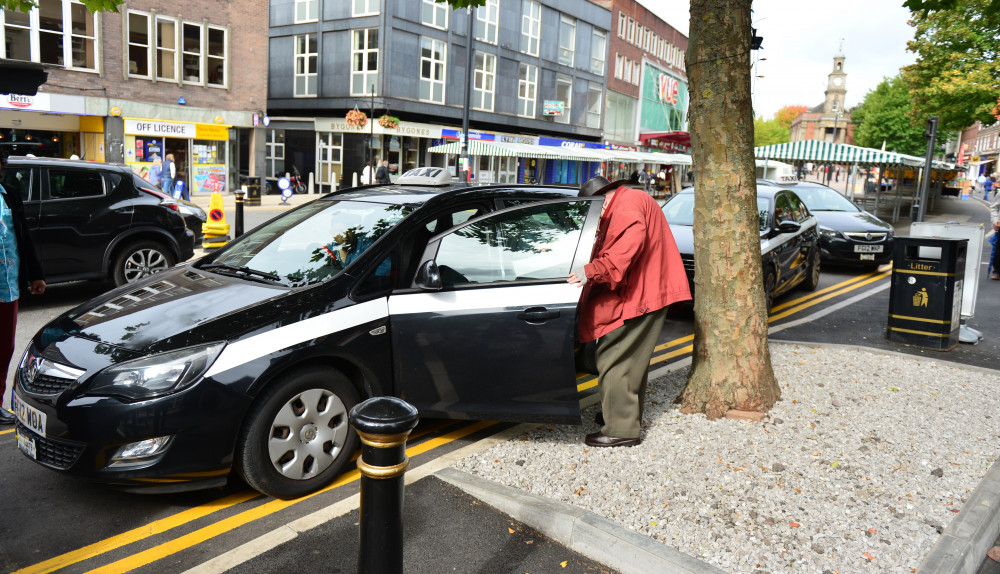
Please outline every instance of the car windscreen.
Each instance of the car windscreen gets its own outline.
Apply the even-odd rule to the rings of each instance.
[[[354,201],[316,201],[268,223],[243,237],[228,250],[201,268],[228,274],[266,275],[277,276],[277,282],[295,287],[318,283],[336,276],[414,209],[409,205]]]
[[[810,211],[830,211],[857,212],[861,210],[848,199],[834,190],[821,188],[815,188],[801,187],[794,190]]]
[[[680,225],[693,226],[694,203],[695,197],[693,193],[683,193],[675,196],[665,203],[663,210],[669,225]],[[760,231],[765,231],[768,227],[768,223],[770,202],[769,198],[758,196],[757,201],[757,205],[760,216]]]

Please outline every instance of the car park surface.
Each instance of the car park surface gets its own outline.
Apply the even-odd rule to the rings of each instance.
[[[775,298],[798,286],[810,291],[815,289],[819,283],[821,268],[816,219],[794,192],[775,187],[757,184],[757,203],[760,216],[760,235],[763,277],[768,310],[772,305]],[[694,297],[694,237],[693,233],[695,188],[687,188],[669,199],[662,207],[679,249]]]
[[[589,258],[604,197],[578,198],[574,187],[419,185],[401,184],[356,188],[328,195],[274,219],[205,258],[107,293],[56,318],[33,337],[16,374],[12,401],[18,418],[18,443],[25,455],[50,468],[134,490],[173,491],[223,485],[234,470],[257,490],[282,498],[299,496],[329,484],[348,461],[358,441],[346,415],[363,398],[386,394],[400,396],[418,408],[423,416],[514,421],[580,422],[573,353],[578,288],[565,282],[571,267]]]
[[[186,227],[179,212],[165,200],[136,186],[133,172],[126,166],[75,160],[11,157],[1,179],[5,189],[20,193],[24,203],[26,220],[32,233],[47,283],[54,283],[84,279],[113,281],[116,286],[130,283],[189,258],[193,255],[194,236]]]
[[[893,252],[893,229],[892,225],[861,209],[839,192],[825,185],[814,182],[782,183],[774,185],[795,191],[818,221],[820,251],[823,260],[829,263],[875,267],[891,261]]]

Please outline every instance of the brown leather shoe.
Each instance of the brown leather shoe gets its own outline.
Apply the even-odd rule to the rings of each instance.
[[[596,447],[636,446],[642,443],[640,438],[619,438],[607,436],[600,432],[586,435],[585,440],[585,445]]]
[[[989,278],[992,280],[1000,280],[1000,274],[999,274],[996,272],[992,273],[991,273]]]

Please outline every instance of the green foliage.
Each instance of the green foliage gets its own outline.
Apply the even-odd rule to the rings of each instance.
[[[124,0],[81,0],[88,10],[92,12],[104,11],[111,12],[118,12]],[[10,9],[27,13],[38,4],[33,0],[0,0],[0,9]]]
[[[922,123],[928,116],[939,116],[939,130],[958,131],[978,121],[988,125],[996,121],[992,113],[1000,88],[1000,0],[912,0],[905,5],[918,4],[922,8],[912,14],[911,24],[915,29],[914,39],[908,43],[908,49],[918,55],[916,64],[903,68],[903,78],[913,97],[913,113],[916,120]]]
[[[781,108],[775,114],[775,120],[781,125],[789,129],[795,118],[807,111],[808,107],[803,105],[789,105]]]
[[[453,9],[465,8],[470,6],[475,7],[479,7],[485,5],[486,0],[435,0],[436,3],[446,3],[451,5]]]
[[[884,140],[887,150],[913,155],[921,156],[925,153],[927,141],[924,135],[924,122],[915,122],[912,98],[900,74],[891,79],[885,79],[873,90],[866,95],[864,101],[851,111],[851,121],[855,125],[854,138],[857,145],[870,148],[881,148]]]
[[[765,120],[761,119],[754,119],[754,146],[756,147],[782,143],[786,143],[790,141],[790,130],[788,126],[784,126],[778,119]]]

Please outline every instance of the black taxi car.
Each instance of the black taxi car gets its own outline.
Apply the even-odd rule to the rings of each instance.
[[[821,272],[821,258],[818,240],[817,220],[798,196],[792,191],[758,182],[757,187],[757,201],[764,287],[768,310],[772,306],[775,298],[796,287],[812,291],[818,286]],[[664,204],[663,210],[675,239],[694,295],[694,245],[693,233],[695,188],[687,188],[674,196]]]
[[[275,218],[204,258],[107,293],[57,317],[34,336],[17,369],[13,393],[18,445],[25,455],[47,467],[134,490],[173,491],[223,485],[235,470],[252,488],[282,498],[300,496],[329,484],[351,457],[358,440],[348,421],[349,409],[366,397],[395,394],[417,407],[424,417],[579,423],[580,417],[574,362],[576,308],[581,289],[565,281],[572,268],[589,260],[604,197],[578,198],[576,188],[507,185],[479,187],[455,184],[443,169],[421,167],[395,184],[348,189],[330,194]]]

